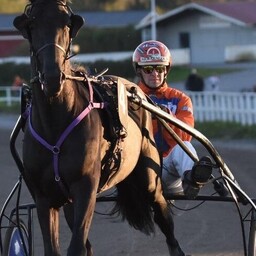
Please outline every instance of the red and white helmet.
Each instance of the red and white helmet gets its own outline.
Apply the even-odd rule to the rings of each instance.
[[[169,71],[170,68],[172,64],[172,58],[169,49],[162,43],[158,41],[152,40],[148,41],[146,41],[140,44],[135,50],[133,54],[133,65],[136,71],[137,67],[137,66],[150,65],[164,65],[168,67],[167,70]]]

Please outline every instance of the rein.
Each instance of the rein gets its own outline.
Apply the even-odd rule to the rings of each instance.
[[[67,137],[76,126],[89,114],[91,110],[95,108],[98,109],[102,109],[106,106],[104,102],[99,103],[93,102],[93,89],[91,83],[89,79],[87,79],[88,83],[89,93],[89,103],[87,107],[76,117],[64,131],[61,135],[54,146],[50,144],[36,132],[32,125],[31,114],[32,113],[31,104],[29,107],[28,116],[29,130],[34,138],[41,144],[50,151],[52,152],[53,156],[53,164],[55,177],[55,181],[58,182],[59,185],[63,192],[65,196],[69,199],[68,192],[61,179],[59,172],[59,156],[62,143],[64,142]]]

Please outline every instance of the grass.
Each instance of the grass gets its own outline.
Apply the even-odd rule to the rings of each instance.
[[[20,110],[20,104],[18,103],[12,103],[12,105],[11,106],[7,106],[5,103],[1,102],[0,103],[0,113],[11,114],[19,114]]]
[[[172,67],[167,80],[168,83],[175,82],[185,81],[191,71],[191,68],[189,67]],[[204,78],[206,78],[214,74],[217,75],[219,75],[227,73],[240,71],[242,69],[228,68],[195,68],[197,69],[197,73],[203,77]]]
[[[196,124],[195,128],[207,137],[207,138],[212,139],[222,139],[226,140],[239,139],[256,139],[256,125],[242,125],[238,123],[232,122],[213,121],[215,122],[208,122],[196,123]]]

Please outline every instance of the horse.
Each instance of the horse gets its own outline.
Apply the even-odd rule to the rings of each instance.
[[[158,225],[165,236],[170,256],[185,256],[174,234],[174,225],[171,212],[162,192],[161,179],[161,161],[153,138],[151,113],[142,108],[136,109],[127,99],[124,92],[129,88],[136,88],[141,97],[145,97],[134,84],[125,79],[114,76],[92,76],[83,71],[81,67],[76,68],[70,60],[71,54],[71,42],[85,22],[79,15],[74,14],[66,0],[30,0],[23,13],[14,19],[13,24],[29,42],[31,58],[31,80],[30,85],[32,93],[31,100],[22,116],[24,120],[22,159],[24,170],[22,175],[35,203],[40,226],[43,238],[44,255],[49,256],[61,255],[61,249],[59,243],[59,210],[63,209],[65,218],[72,233],[71,240],[67,250],[67,256],[94,255],[88,236],[98,196],[103,192],[116,186],[117,192],[116,208],[128,222],[131,226],[147,234],[154,232],[154,222]],[[119,104],[120,109],[127,112],[123,119],[116,113],[109,114],[111,105],[117,111],[115,100],[105,102],[102,93],[106,92],[109,87],[115,96],[119,92],[123,101]]]

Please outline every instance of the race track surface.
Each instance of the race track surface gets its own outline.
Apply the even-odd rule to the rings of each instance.
[[[243,248],[240,222],[235,204],[230,202],[205,202],[199,206],[201,202],[195,201],[175,201],[176,206],[187,209],[197,206],[194,210],[184,211],[178,209],[174,209],[175,228],[177,237],[182,247],[186,253],[195,256],[210,255],[219,256],[239,256],[243,255]],[[105,214],[111,209],[112,203],[98,203],[90,235],[90,239],[96,256],[145,256],[167,256],[168,253],[164,237],[156,227],[156,235],[148,237],[129,227],[127,223],[122,221],[117,217],[111,217]],[[256,150],[253,142],[232,142],[214,141],[213,144],[233,173],[236,179],[245,192],[252,198],[256,197]],[[4,120],[1,116],[0,133],[0,167],[1,177],[0,184],[1,188],[0,197],[0,205],[1,207],[19,177],[19,172],[11,156],[9,148],[9,137],[11,132],[11,128],[15,119],[9,118]],[[39,256],[43,255],[42,239],[40,234],[35,211],[34,216],[34,225],[35,255]],[[61,243],[63,255],[65,256],[70,237],[70,233],[62,217],[61,228]],[[32,200],[24,184],[22,192],[21,203],[30,203]],[[213,192],[212,184],[208,184],[200,193],[208,195]],[[196,147],[200,156],[207,154],[197,142]],[[22,136],[17,139],[17,147],[20,153],[22,142]],[[241,206],[244,212],[248,207]],[[248,226],[246,226],[246,234],[248,234]]]

